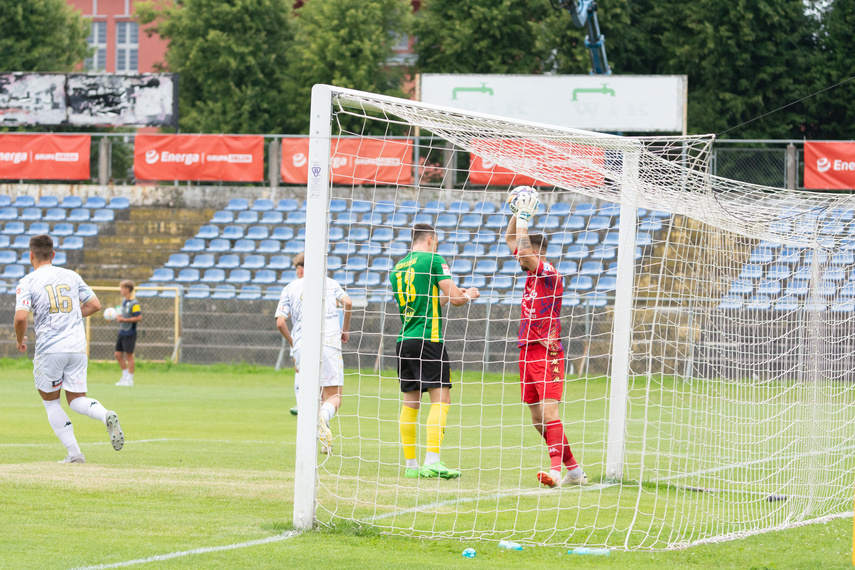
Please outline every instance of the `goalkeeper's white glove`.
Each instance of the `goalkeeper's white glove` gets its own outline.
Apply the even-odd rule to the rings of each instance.
[[[519,197],[528,193],[532,193],[537,197],[537,193],[534,188],[527,186],[518,186],[509,191],[509,197],[507,201],[510,209],[513,215],[516,215],[518,209],[516,203]]]
[[[531,193],[522,195],[515,201],[517,210],[515,215],[517,222],[517,228],[521,228],[528,229],[537,211],[540,202],[536,194]]]

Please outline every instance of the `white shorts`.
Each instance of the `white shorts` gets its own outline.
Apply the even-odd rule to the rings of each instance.
[[[321,369],[321,374],[320,387],[335,386],[343,386],[344,377],[343,372],[343,363],[341,350],[334,347],[323,346],[323,359]],[[294,349],[292,347],[291,354],[294,359],[295,365],[298,371],[302,372],[300,364],[300,348]],[[295,386],[299,386],[295,381]]]
[[[88,360],[86,354],[80,353],[49,353],[45,354],[35,354],[34,359],[34,377],[36,390],[48,393],[63,389],[67,392],[82,393],[87,392],[87,372]]]

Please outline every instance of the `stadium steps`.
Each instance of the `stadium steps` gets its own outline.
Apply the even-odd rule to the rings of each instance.
[[[85,245],[82,262],[74,268],[90,285],[115,286],[120,279],[131,279],[140,284],[150,278],[153,267],[162,266],[168,259],[170,254],[180,250],[187,239],[194,236],[200,226],[208,222],[213,214],[213,209],[155,208],[136,207],[130,209],[128,220],[115,220],[108,231],[94,239],[95,243]]]

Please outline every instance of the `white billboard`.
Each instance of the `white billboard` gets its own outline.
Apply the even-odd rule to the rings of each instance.
[[[521,75],[422,74],[420,80],[420,97],[422,102],[535,122],[589,130],[615,132],[685,132],[687,76]]]

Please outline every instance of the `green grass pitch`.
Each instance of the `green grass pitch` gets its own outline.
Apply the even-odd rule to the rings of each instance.
[[[614,552],[606,558],[568,556],[566,547],[528,547],[520,552],[501,551],[494,542],[466,538],[460,530],[470,526],[490,530],[513,518],[522,529],[535,529],[523,538],[540,540],[567,524],[562,516],[550,519],[529,508],[531,502],[575,512],[585,505],[578,492],[493,499],[500,514],[489,517],[474,487],[496,493],[528,486],[529,470],[545,459],[519,404],[511,407],[516,387],[495,382],[459,384],[453,396],[462,400],[464,417],[451,416],[446,434],[447,463],[465,470],[462,478],[441,488],[436,480],[404,480],[401,476],[394,379],[350,375],[345,390],[365,395],[345,402],[340,419],[333,421],[337,453],[321,460],[320,519],[335,524],[286,538],[292,515],[295,420],[287,411],[294,403],[292,372],[252,366],[139,365],[133,389],[112,386],[118,378],[116,365],[90,364],[89,395],[119,413],[127,440],[123,451],[113,452],[102,424],[69,412],[88,463],[84,465],[58,465],[65,453],[49,426],[32,382],[31,361],[0,359],[0,568],[74,568],[97,567],[184,568],[302,568],[359,567],[390,568],[428,564],[451,568],[542,567],[559,564],[585,568],[851,568],[852,520],[847,518],[721,543],[665,552]],[[407,525],[454,537],[433,540],[385,535],[384,530]],[[389,517],[387,505],[415,506],[448,498],[455,505]],[[574,412],[596,416],[603,400],[594,381],[587,384],[589,402]],[[364,502],[343,501],[331,512],[333,495],[361,498]],[[500,436],[509,445],[528,450],[502,455]],[[472,425],[493,425],[472,439]],[[465,547],[476,548],[476,559],[462,558]],[[582,514],[572,524],[584,527],[590,519]],[[670,492],[652,486],[650,496]],[[365,521],[360,524],[340,520],[341,516]],[[586,435],[596,435],[591,422]],[[427,407],[419,414],[423,425]],[[598,500],[608,500],[607,489]]]

